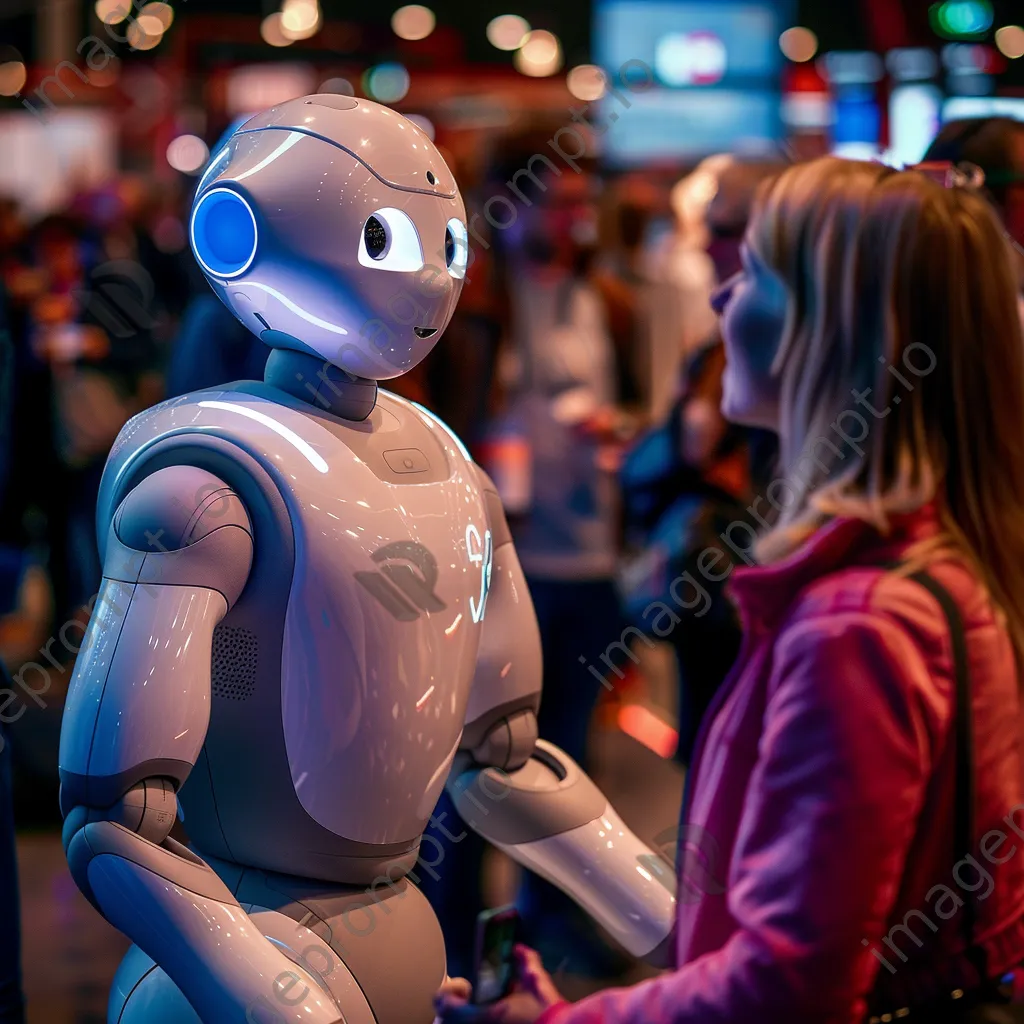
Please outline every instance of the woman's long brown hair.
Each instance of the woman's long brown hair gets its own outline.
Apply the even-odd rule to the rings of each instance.
[[[781,467],[786,475],[788,501],[776,525],[761,541],[759,553],[764,560],[784,556],[827,516],[855,516],[887,530],[890,517],[935,501],[943,528],[942,542],[957,549],[972,563],[1005,616],[1018,656],[1024,664],[1024,346],[1011,253],[999,223],[984,199],[962,188],[945,188],[916,171],[896,171],[878,164],[826,158],[790,168],[761,189],[748,230],[747,244],[783,280],[789,292],[789,316],[774,366],[780,394]],[[833,425],[839,423],[848,438],[862,434],[861,420],[868,425],[865,438],[847,444]]]

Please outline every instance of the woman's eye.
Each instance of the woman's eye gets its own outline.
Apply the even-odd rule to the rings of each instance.
[[[364,224],[359,243],[358,260],[361,265],[378,269],[406,272],[414,272],[423,268],[424,264],[421,242],[416,226],[407,214],[395,208],[383,208],[374,212]]]

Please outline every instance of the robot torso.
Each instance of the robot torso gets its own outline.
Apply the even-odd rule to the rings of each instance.
[[[254,565],[242,597],[214,633],[211,720],[204,753],[181,793],[185,829],[205,854],[294,874],[356,883],[379,872],[381,861],[408,861],[437,802],[459,743],[475,667],[491,572],[491,535],[475,468],[463,446],[440,421],[416,405],[383,391],[365,422],[341,420],[261,382],[244,382],[164,402],[127,424],[111,454],[100,491],[100,537],[127,491],[147,474],[170,464],[196,464],[218,475],[240,496],[253,520]],[[261,820],[277,821],[273,836],[256,829],[255,804]]]

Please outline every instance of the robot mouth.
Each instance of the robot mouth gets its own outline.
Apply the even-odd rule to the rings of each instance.
[[[437,332],[437,328],[421,327],[415,327],[414,332],[419,338],[424,339],[432,337]]]

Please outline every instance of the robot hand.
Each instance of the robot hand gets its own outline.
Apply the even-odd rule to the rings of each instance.
[[[673,868],[629,830],[586,774],[560,748],[536,738],[542,667],[540,636],[528,588],[495,487],[486,475],[478,470],[493,539],[494,563],[485,624],[458,757],[447,784],[459,812],[467,824],[514,859],[563,890],[633,954],[659,966],[667,964],[676,913],[676,880]]]
[[[631,832],[590,779],[562,750],[539,739],[530,758],[520,767],[510,772],[473,763],[453,773],[448,786],[459,812],[468,825],[516,861],[566,892],[632,954],[660,967],[667,963],[676,916],[676,879],[672,867]]]

